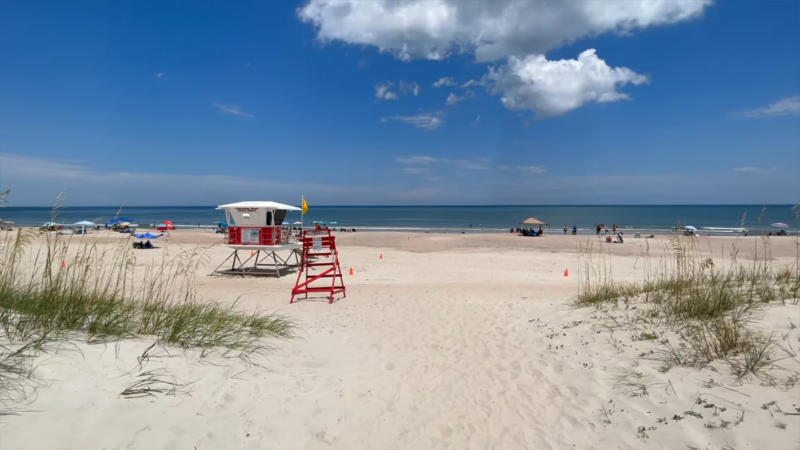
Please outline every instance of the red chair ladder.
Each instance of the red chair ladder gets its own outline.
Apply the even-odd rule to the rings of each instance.
[[[346,290],[335,244],[335,237],[330,235],[330,229],[320,231],[304,231],[301,239],[303,244],[300,268],[295,286],[292,290],[290,304],[294,302],[296,296],[303,294],[308,298],[308,293],[327,293],[329,298],[329,305],[333,302],[334,294],[342,293],[346,299]],[[311,267],[325,268],[321,273],[314,275],[309,274]],[[320,285],[328,279],[332,280],[329,285]],[[311,284],[316,282],[317,286],[312,288]]]

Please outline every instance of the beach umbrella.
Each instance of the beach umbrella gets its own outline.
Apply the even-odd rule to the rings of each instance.
[[[293,224],[298,225],[303,223],[300,221],[295,221],[297,222],[293,222]]]
[[[223,227],[227,227],[229,226],[227,222],[216,222],[220,225],[219,226]]]
[[[123,227],[130,226],[131,224],[132,223],[125,221],[121,221],[123,222],[118,222],[117,225]]]
[[[81,221],[71,225],[74,227],[81,227],[82,231],[82,234],[85,234],[87,226],[88,227],[94,227],[97,225],[93,222],[87,221]]]
[[[697,231],[697,228],[693,227],[695,226],[690,226],[686,225],[688,226],[684,226],[684,229],[693,231]]]
[[[773,227],[780,228],[789,228],[789,225],[785,223],[774,223],[770,225]]]
[[[546,225],[545,223],[540,221],[535,218],[532,217],[520,222],[519,223],[519,224],[532,225]]]
[[[48,227],[54,226],[58,225],[54,222],[46,222],[41,226],[44,227]]]

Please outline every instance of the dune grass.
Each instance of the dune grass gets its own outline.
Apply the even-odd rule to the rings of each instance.
[[[774,339],[752,329],[750,324],[754,310],[769,304],[800,304],[800,266],[796,263],[790,267],[775,267],[770,256],[769,239],[764,236],[756,247],[756,258],[750,263],[741,263],[737,260],[738,252],[734,244],[726,264],[724,254],[716,260],[704,255],[695,239],[672,235],[669,242],[672,257],[651,257],[648,241],[637,265],[637,278],[640,266],[642,282],[624,283],[615,281],[607,259],[588,248],[581,248],[582,272],[581,283],[575,306],[591,306],[602,308],[613,306],[636,307],[637,320],[643,323],[664,325],[678,331],[681,341],[678,347],[664,341],[661,356],[666,369],[676,365],[703,365],[715,360],[728,361],[735,376],[741,379],[753,376],[763,377],[776,360],[774,353],[776,346]],[[798,245],[798,260],[800,260],[800,241]]]
[[[202,356],[214,352],[247,358],[254,354],[263,354],[271,348],[265,338],[294,338],[294,324],[286,317],[258,312],[243,312],[236,309],[236,305],[203,300],[198,297],[195,276],[197,269],[207,258],[203,249],[198,248],[171,255],[166,250],[160,263],[138,265],[128,240],[118,244],[83,245],[81,236],[69,237],[48,234],[39,236],[31,229],[19,229],[5,235],[0,258],[0,343],[10,344],[0,347],[0,404],[8,405],[21,398],[21,382],[32,372],[31,357],[46,342],[81,339],[89,343],[104,343],[145,336],[155,337],[159,345],[201,349]]]

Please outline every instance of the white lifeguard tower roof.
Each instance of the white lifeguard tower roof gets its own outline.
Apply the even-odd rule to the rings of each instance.
[[[261,208],[291,211],[299,211],[301,208],[293,206],[270,201],[243,201],[219,206],[215,209],[246,208]]]

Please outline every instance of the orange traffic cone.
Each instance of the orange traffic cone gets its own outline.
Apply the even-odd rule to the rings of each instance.
[[[354,275],[354,269],[351,267],[349,271],[349,275],[352,276]]]
[[[407,240],[410,240],[410,236],[409,237],[408,235]]]
[[[565,268],[564,277],[569,277],[569,273],[567,268],[566,270]]]
[[[255,252],[253,251],[251,251],[251,257],[254,256]]]
[[[65,261],[62,260],[62,264],[61,266],[62,268],[66,268],[66,264]]]
[[[385,259],[383,257],[383,254],[380,254],[379,259],[381,260]]]

